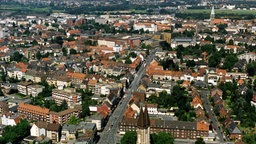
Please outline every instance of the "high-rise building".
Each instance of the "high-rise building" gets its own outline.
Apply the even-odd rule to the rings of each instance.
[[[147,109],[147,105],[145,105],[145,107],[144,112],[141,106],[139,116],[137,123],[137,131],[136,129],[137,135],[137,144],[149,144],[150,142],[150,122]]]

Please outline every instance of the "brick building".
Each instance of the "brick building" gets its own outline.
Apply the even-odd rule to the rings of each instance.
[[[26,115],[28,119],[32,120],[47,121],[49,118],[49,114],[50,110],[46,108],[38,106],[35,106],[30,104],[20,103],[18,107],[18,113],[20,113]]]

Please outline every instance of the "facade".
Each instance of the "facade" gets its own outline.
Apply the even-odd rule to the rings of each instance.
[[[37,136],[35,137],[43,136],[47,137],[51,139],[53,143],[55,143],[59,142],[60,136],[60,126],[59,124],[43,122],[44,121],[39,121],[35,123],[34,123],[31,128],[30,130],[31,136]]]
[[[75,116],[75,117],[79,118],[81,113],[81,109],[79,108],[72,108],[74,109],[69,109],[59,112],[55,112],[51,111],[49,115],[49,122],[52,123],[57,123],[61,125],[65,124],[69,119],[71,116]]]
[[[30,85],[28,86],[27,87],[27,95],[31,95],[33,97],[39,96],[37,95],[42,92],[45,87],[40,85]]]
[[[29,120],[47,121],[49,117],[49,113],[50,111],[49,109],[38,106],[30,105],[32,104],[19,103],[18,109],[18,113],[26,115]]]
[[[150,122],[150,133],[154,133],[165,132],[172,134],[173,137],[174,135],[174,138],[183,139],[195,139],[199,137],[207,137],[209,133],[209,125],[208,123],[200,122],[196,122],[176,121],[164,120],[156,119],[151,119]],[[120,133],[124,133],[127,131],[135,131],[137,126],[137,122],[136,119],[130,118],[123,118],[121,122],[120,123],[120,130],[119,128]]]
[[[72,105],[77,104],[81,104],[82,98],[81,100],[81,95],[80,93],[76,93],[74,88],[67,88],[63,90],[55,89],[52,91],[52,97],[56,102],[56,103],[60,105],[64,100],[66,101],[69,106]]]
[[[27,87],[33,83],[29,82],[19,82],[17,86],[18,90],[19,93],[24,95],[28,95],[28,88]]]
[[[4,114],[1,118],[2,125],[9,126],[14,126],[18,124],[21,118],[22,119],[26,118],[26,116],[22,114],[13,114],[15,115],[8,114]]]

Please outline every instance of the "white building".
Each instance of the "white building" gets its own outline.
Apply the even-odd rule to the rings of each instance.
[[[251,61],[256,61],[256,52],[252,52],[248,53],[245,53],[238,56],[239,59],[242,60],[240,59],[244,59],[248,62],[247,63]]]
[[[143,29],[145,31],[153,32],[157,32],[157,25],[154,23],[134,23],[133,28],[135,29],[133,30],[138,30]]]
[[[42,92],[45,87],[40,85],[30,85],[28,86],[27,87],[27,93],[28,91],[27,95],[34,97],[38,96],[38,94]]]
[[[10,115],[8,114],[4,114],[1,118],[2,125],[9,126],[15,126],[19,123],[20,119],[24,119],[25,117],[25,115],[21,114]]]

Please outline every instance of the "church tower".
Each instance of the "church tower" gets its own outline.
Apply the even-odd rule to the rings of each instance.
[[[147,105],[145,105],[145,107],[144,112],[141,106],[139,116],[137,123],[137,130],[136,128],[137,136],[137,142],[135,143],[140,144],[150,144],[150,122],[147,109]]]
[[[213,5],[212,8],[210,16],[210,20],[213,20],[215,18],[215,14],[214,7]]]

